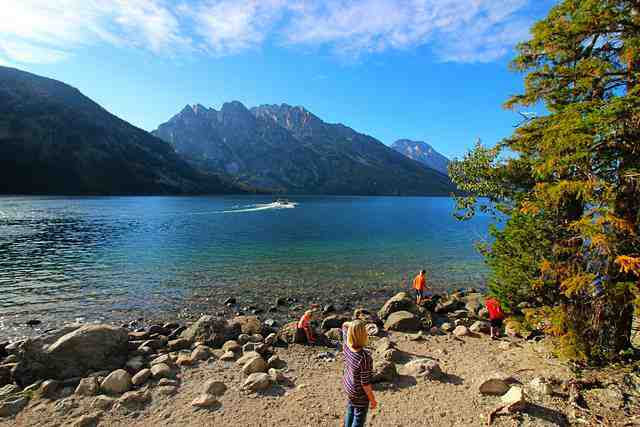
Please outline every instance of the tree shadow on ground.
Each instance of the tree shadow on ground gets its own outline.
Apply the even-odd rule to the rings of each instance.
[[[561,412],[554,409],[544,407],[533,403],[529,403],[526,408],[525,412],[531,416],[562,427],[570,425],[567,416]]]

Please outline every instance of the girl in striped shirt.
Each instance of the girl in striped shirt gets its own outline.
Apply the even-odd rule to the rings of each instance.
[[[348,401],[344,427],[364,427],[369,405],[372,410],[376,408],[377,404],[371,385],[372,367],[373,363],[371,354],[363,348],[368,344],[368,335],[364,321],[358,320],[344,324],[342,329],[343,335],[344,368],[343,385]]]

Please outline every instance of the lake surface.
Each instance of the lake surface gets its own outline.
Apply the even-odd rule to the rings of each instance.
[[[480,216],[463,224],[452,217],[453,201],[447,198],[297,196],[290,199],[299,204],[292,209],[278,209],[263,205],[272,202],[272,197],[240,196],[216,197],[0,197],[0,337],[19,335],[28,319],[39,319],[49,324],[80,319],[88,321],[125,319],[129,312],[143,313],[178,309],[196,293],[204,289],[250,283],[262,286],[267,298],[270,288],[285,285],[303,289],[348,283],[369,286],[382,283],[406,283],[421,267],[427,270],[430,283],[441,289],[471,286],[482,287],[487,272],[473,244],[485,239],[489,218]]]

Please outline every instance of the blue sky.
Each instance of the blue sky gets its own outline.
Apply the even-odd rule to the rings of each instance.
[[[509,135],[520,116],[501,107],[508,96],[522,90],[522,76],[507,70],[515,43],[527,38],[530,24],[546,15],[554,0],[107,0],[23,0],[3,5],[3,18],[0,23],[0,64],[15,67],[70,83],[119,117],[150,131],[188,104],[199,103],[217,108],[225,101],[238,100],[249,106],[267,103],[302,105],[327,121],[343,123],[389,144],[400,138],[424,140],[449,157],[461,156],[479,137],[489,145]]]

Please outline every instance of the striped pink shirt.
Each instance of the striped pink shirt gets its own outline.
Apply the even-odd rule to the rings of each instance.
[[[373,364],[372,357],[368,350],[362,349],[357,352],[352,351],[347,344],[347,326],[342,329],[343,335],[343,346],[344,362],[343,387],[348,399],[353,407],[366,407],[370,404],[368,398],[362,386],[370,384],[371,380]]]

